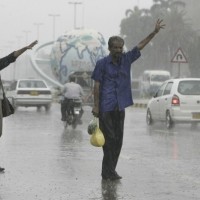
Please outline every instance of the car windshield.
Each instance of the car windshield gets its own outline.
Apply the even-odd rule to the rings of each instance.
[[[169,79],[169,76],[167,75],[151,75],[151,81],[159,82],[163,82]]]
[[[200,81],[196,80],[188,80],[190,81],[186,80],[188,81],[181,81],[179,84],[178,88],[178,92],[183,95],[200,95]]]
[[[19,86],[17,87],[22,88],[47,88],[47,87],[43,81],[37,80],[22,80],[19,82]]]

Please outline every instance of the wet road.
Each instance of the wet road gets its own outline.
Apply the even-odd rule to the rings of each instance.
[[[4,132],[0,142],[0,165],[6,168],[5,173],[0,173],[0,200],[122,200],[196,200],[200,199],[200,161],[199,157],[200,153],[200,125],[194,128],[189,125],[178,125],[173,130],[169,131],[165,129],[164,124],[156,124],[152,127],[147,127],[145,123],[145,108],[129,108],[126,112],[125,131],[124,142],[117,169],[118,173],[124,178],[119,181],[111,182],[102,181],[100,175],[101,171],[102,149],[90,146],[87,130],[87,125],[91,119],[91,108],[85,106],[85,112],[83,118],[84,123],[75,130],[69,128],[65,131],[60,118],[60,108],[58,104],[54,104],[50,112],[45,112],[45,110],[38,111],[34,108],[21,108],[11,117],[4,119]]]

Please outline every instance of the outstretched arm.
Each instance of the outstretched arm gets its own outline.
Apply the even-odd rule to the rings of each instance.
[[[165,24],[162,24],[163,20],[158,19],[156,23],[154,31],[148,35],[145,39],[140,42],[137,46],[139,50],[142,50],[151,40],[160,30],[161,28],[162,30],[165,26]]]
[[[16,58],[26,51],[26,50],[31,49],[33,48],[31,47],[33,47],[39,42],[36,40],[30,44],[29,45],[24,47],[21,49],[14,51],[14,57]]]
[[[0,59],[0,70],[4,69],[6,67],[11,63],[15,62],[15,61],[19,55],[20,55],[28,49],[30,49],[35,45],[37,44],[37,40],[33,42],[29,45],[23,48],[13,52],[6,56]]]

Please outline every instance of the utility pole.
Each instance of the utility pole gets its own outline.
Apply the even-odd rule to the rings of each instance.
[[[56,30],[55,23],[55,18],[61,15],[57,14],[49,14],[49,16],[53,17],[53,42],[55,39],[55,28]]]
[[[30,66],[28,62],[28,60],[27,53],[28,55],[27,50],[23,56],[24,57],[23,61],[23,65],[25,68],[25,76],[27,77],[28,76],[28,72],[30,67],[28,66]],[[26,41],[25,45],[28,45],[29,40],[28,42],[28,36],[30,32],[31,31],[26,30],[22,32],[26,33],[25,34],[25,39],[26,37],[25,43]]]
[[[17,40],[17,43],[18,47],[16,48],[20,48],[21,46],[21,42],[22,36],[16,36]]]
[[[14,77],[11,79],[15,80],[15,71],[16,65],[16,61],[15,61],[10,69],[10,73],[11,75],[9,76]],[[14,43],[14,41],[8,41],[9,46],[10,46],[11,48]]]
[[[39,35],[40,37],[39,33],[40,35],[40,26],[44,24],[40,22],[36,23],[33,24],[37,27],[36,28],[37,32],[36,30],[37,35],[37,39],[39,42]]]
[[[76,9],[77,5],[83,4],[81,3],[83,2],[79,2],[75,1],[76,2],[68,2],[69,4],[74,5],[74,29],[78,28],[76,26]]]
[[[13,65],[13,80],[17,79],[16,78],[16,73],[18,65],[17,64],[18,60],[16,60]],[[21,48],[21,39],[24,38],[20,35],[18,35],[17,37],[16,35],[17,41],[17,45],[18,47],[17,46],[18,49]]]
[[[3,46],[2,46],[4,51],[6,52],[3,54],[8,54],[7,55],[12,51],[13,51],[12,47],[13,43],[13,41],[8,41],[8,44]],[[8,79],[11,79],[12,81],[13,77],[13,68],[11,67],[6,68],[4,70],[6,74],[7,72]],[[1,57],[6,56],[4,55]]]
[[[31,31],[26,30],[22,31],[25,33],[25,45],[27,45],[29,41],[28,40],[28,36],[30,32],[31,34]]]

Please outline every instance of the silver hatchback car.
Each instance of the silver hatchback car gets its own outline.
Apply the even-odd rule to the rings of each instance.
[[[38,79],[20,79],[18,80],[13,82],[10,87],[6,94],[9,99],[12,99],[14,107],[16,108],[20,106],[27,107],[34,107],[41,108],[43,105],[45,108],[47,112],[50,109],[52,101],[52,96],[50,88],[49,88],[44,80]]]
[[[190,123],[195,124],[200,123],[200,78],[179,78],[175,79],[171,79],[164,82],[154,96],[148,103],[147,106],[146,121],[149,126],[154,122],[159,121],[165,121],[168,129],[172,128],[176,123]]]

